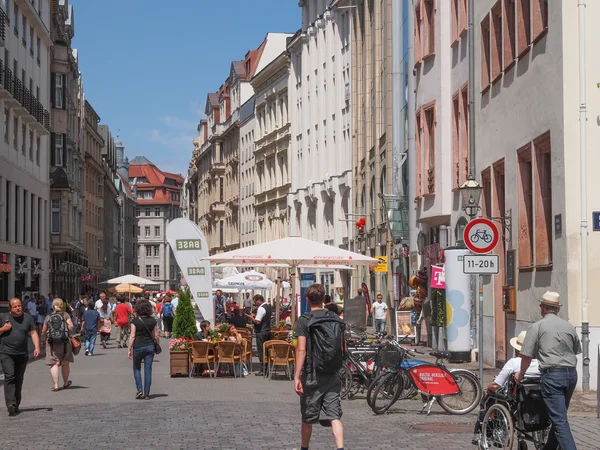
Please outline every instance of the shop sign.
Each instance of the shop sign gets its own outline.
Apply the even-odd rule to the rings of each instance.
[[[92,282],[93,280],[93,275],[91,274],[81,274],[81,281],[86,282]]]

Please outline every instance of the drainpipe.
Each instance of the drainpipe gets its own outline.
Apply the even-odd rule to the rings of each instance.
[[[414,202],[416,195],[416,169],[415,146],[415,106],[416,102],[415,93],[415,77],[412,73],[415,64],[414,55],[414,14],[415,0],[408,0],[408,15],[407,19],[408,35],[408,42],[407,46],[408,58],[407,109],[408,149],[408,172],[409,179],[408,188],[409,232],[409,250],[412,252],[417,250],[417,238],[418,232],[417,223],[416,206]]]
[[[579,110],[580,132],[580,172],[581,194],[581,296],[581,307],[583,360],[582,390],[587,393],[590,389],[589,356],[589,326],[588,303],[588,238],[587,207],[587,132],[586,69],[585,24],[586,0],[579,0],[578,6],[579,38],[579,89],[580,103]]]

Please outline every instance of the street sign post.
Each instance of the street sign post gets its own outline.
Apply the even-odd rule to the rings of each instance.
[[[489,275],[499,273],[499,255],[465,255],[463,258],[463,272],[466,274]]]
[[[475,253],[480,254],[488,253],[494,249],[498,243],[499,237],[498,231],[495,225],[491,220],[483,218],[477,218],[469,222],[465,228],[463,237],[466,246]]]

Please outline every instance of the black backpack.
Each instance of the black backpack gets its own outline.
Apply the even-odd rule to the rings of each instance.
[[[332,311],[326,310],[324,315],[315,316],[314,314],[307,315],[309,321],[307,326],[309,339],[309,352],[312,366],[310,371],[315,372],[329,374],[337,373],[342,367],[344,358],[344,337],[345,323]]]
[[[55,344],[59,343],[63,344],[67,342],[69,338],[66,321],[62,312],[57,312],[50,315],[47,326],[48,328],[48,342],[51,344]]]
[[[528,432],[543,430],[550,425],[549,415],[541,393],[541,386],[539,382],[535,382],[526,379],[518,388],[517,393],[517,403],[518,407],[516,417],[516,424],[518,429]]]

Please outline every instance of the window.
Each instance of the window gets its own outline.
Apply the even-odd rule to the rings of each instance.
[[[469,107],[469,92],[468,83],[462,88],[461,95],[461,115],[460,119],[461,123],[461,161],[462,171],[460,181],[461,186],[466,180],[469,173],[469,116],[470,112]]]
[[[482,65],[481,73],[482,79],[482,91],[485,91],[490,84],[491,66],[490,41],[491,37],[490,22],[489,15],[487,15],[481,23],[481,49],[482,53],[481,57]]]
[[[13,18],[14,23],[13,24],[14,29],[14,33],[17,37],[18,35],[18,25],[19,9],[17,5],[15,3],[14,7]]]
[[[149,207],[146,207],[145,210],[145,216],[148,217],[150,216],[150,213],[151,211]]]
[[[424,21],[424,33],[423,54],[423,58],[426,58],[435,54],[435,0],[423,0],[424,12],[425,12]]]
[[[516,42],[515,21],[515,0],[503,0],[504,10],[504,43],[503,66],[503,70],[506,71],[515,61]]]
[[[518,150],[518,229],[518,259],[520,268],[529,268],[533,266],[533,214],[532,177],[531,144],[527,144],[526,146]]]
[[[34,50],[34,30],[33,26],[30,26],[30,31],[29,38],[30,36],[29,42],[30,50],[30,54],[33,58]]]
[[[150,231],[150,226],[145,226],[145,237],[149,237],[151,236]]]
[[[537,42],[545,33],[548,27],[548,0],[532,0],[532,18],[533,38],[533,42]]]
[[[40,155],[41,143],[41,139],[42,138],[38,137],[36,139],[36,163],[39,167],[40,163]]]
[[[422,150],[421,146],[422,142],[422,138],[421,117],[422,117],[421,110],[419,110],[416,115],[415,146],[416,173],[416,197],[419,198],[422,196]]]
[[[138,237],[141,236],[141,228],[139,225],[137,228],[137,235]]]
[[[41,46],[41,39],[38,37],[37,36],[36,43],[36,53],[37,63],[39,66],[40,62]]]
[[[422,55],[421,48],[421,27],[422,29],[421,22],[421,4],[418,0],[415,10],[415,16],[414,43],[415,61],[415,65],[420,64]]]
[[[15,116],[13,116],[13,147],[16,151],[18,148],[18,118]]]
[[[152,275],[152,266],[150,265],[146,265],[146,277],[151,277]]]
[[[499,0],[491,11],[491,40],[492,38],[491,47],[491,78],[493,83],[500,79],[502,74],[503,58],[503,34],[502,36],[503,29],[502,6]]]
[[[33,157],[34,141],[34,136],[33,131],[30,131],[29,134],[29,157],[30,161],[33,161]]]
[[[535,176],[535,260],[536,266],[547,266],[552,264],[552,225],[553,221],[552,208],[552,189],[551,148],[550,133],[548,132],[534,140],[535,162],[536,171]]]
[[[52,199],[51,202],[51,234],[60,234],[60,200],[56,200]]]
[[[7,24],[10,24],[10,0],[6,0],[2,3],[4,3],[6,12],[6,15],[5,19]]]
[[[8,108],[4,108],[4,139],[6,143],[9,143],[9,112]]]
[[[160,277],[160,266],[158,265],[154,265],[154,277],[156,278]]]
[[[138,264],[136,264],[136,272],[137,276],[140,276],[140,265]],[[134,256],[135,258],[135,255]]]
[[[156,237],[160,237],[161,233],[160,228],[160,226],[155,226],[154,229],[154,236]]]
[[[436,157],[435,148],[435,141],[436,135],[435,131],[436,125],[435,103],[424,110],[425,125],[424,136],[424,150],[425,162],[424,166],[426,170],[426,184],[427,188],[426,193],[431,194],[435,193],[435,161]]]
[[[138,191],[138,195],[137,193],[139,199],[145,199],[143,200],[153,199],[153,191]]]
[[[64,165],[63,156],[63,134],[54,134],[54,165],[57,167],[61,167]]]
[[[458,189],[460,185],[461,166],[460,153],[460,136],[461,132],[460,121],[460,93],[456,92],[453,97],[452,103],[453,105],[452,111],[453,117],[452,115],[453,149],[453,162],[451,170],[452,176],[452,185],[453,189]]]
[[[140,216],[140,209],[141,208],[137,207],[135,209],[135,215],[136,217]]]
[[[155,207],[155,216],[158,217],[161,215],[161,210],[158,206],[156,209]]]
[[[54,74],[54,107],[58,109],[64,109],[65,105],[64,104],[65,97],[64,82],[65,77],[64,74]]]
[[[220,247],[224,247],[224,223],[222,219],[219,223],[219,239]]]
[[[459,36],[463,36],[467,33],[468,29],[468,0],[460,0],[459,29]]]
[[[459,34],[461,30],[460,27],[460,22],[462,18],[461,13],[462,0],[451,0],[452,18],[452,46],[455,46],[458,42],[459,38]]]
[[[519,57],[525,53],[529,49],[529,45],[531,41],[530,21],[531,23],[530,14],[530,0],[517,0],[517,33],[518,55]]]
[[[152,255],[152,246],[147,246],[149,245],[145,246],[146,253],[146,257],[151,257]]]
[[[484,217],[488,217],[492,216],[492,197],[491,176],[491,172],[490,167],[481,172],[482,186],[482,213]]]
[[[24,46],[26,46],[26,37],[27,25],[27,21],[25,15],[22,15],[22,41]]]
[[[160,255],[160,246],[156,245],[155,247],[154,245],[154,255],[155,257],[159,257]]]
[[[22,148],[22,154],[25,155],[26,155],[26,143],[27,131],[26,126],[27,125],[23,124],[21,126],[21,134],[22,142],[21,140]]]

